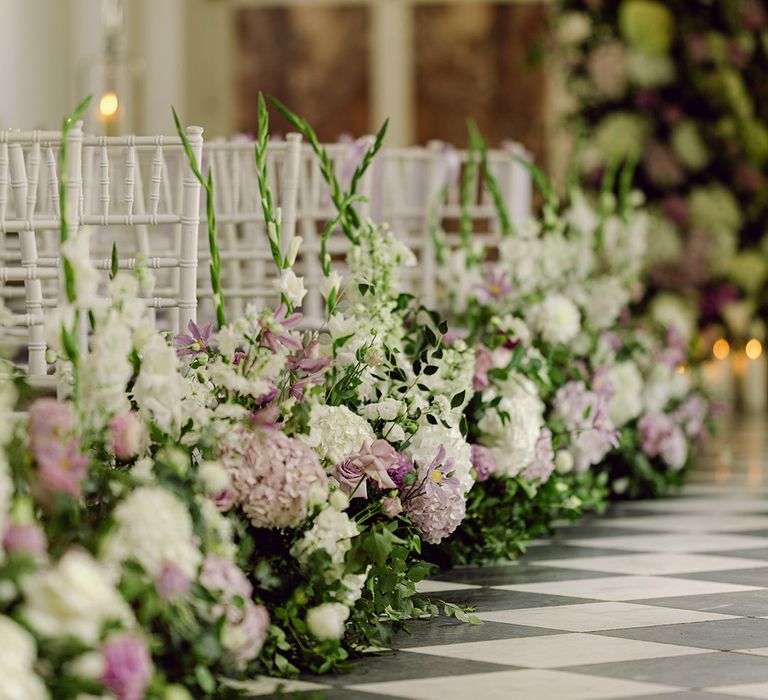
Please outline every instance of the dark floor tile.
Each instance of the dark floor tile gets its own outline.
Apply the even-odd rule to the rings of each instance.
[[[623,700],[737,700],[737,696],[720,694],[693,690],[695,691],[688,691],[668,693],[656,695],[652,695],[636,696],[632,698],[623,698]]]
[[[443,572],[435,577],[437,580],[470,584],[492,586],[528,583],[598,578],[605,575],[598,572],[564,569],[551,569],[519,564],[511,566],[491,566],[483,568],[459,568]]]
[[[541,636],[556,634],[562,634],[562,630],[549,630],[541,628],[494,622],[485,622],[480,625],[474,625],[447,618],[430,620],[416,621],[408,625],[408,632],[396,636],[391,646],[399,649],[450,644]]]
[[[537,547],[532,548],[522,556],[521,562],[526,563],[558,559],[606,556],[614,556],[618,553],[616,549],[584,547],[561,544],[552,544],[554,545]]]
[[[608,636],[702,648],[724,651],[741,650],[768,646],[768,620],[752,618],[737,618],[734,619],[627,629],[601,632],[601,636]]]
[[[768,566],[761,566],[758,568],[738,569],[727,571],[704,572],[684,574],[678,575],[679,578],[735,584],[750,586],[756,586],[768,588]]]
[[[488,612],[492,611],[577,604],[590,601],[584,599],[554,595],[512,591],[505,591],[486,588],[472,589],[431,593],[422,597],[435,601],[442,600],[460,605],[471,606],[478,612]]]
[[[390,681],[448,676],[514,670],[518,667],[474,661],[446,658],[440,656],[391,651],[378,654],[371,654],[353,662],[353,667],[350,673],[323,677],[319,679],[314,677],[303,677],[302,680],[330,685],[338,687],[349,686],[361,683],[374,683]]]
[[[768,616],[768,589],[739,592],[711,594],[665,598],[644,599],[632,602],[640,604],[717,613],[731,615],[757,617]]]
[[[667,532],[660,527],[658,530],[640,529],[636,529],[621,527],[613,527],[609,525],[590,525],[577,525],[557,530],[551,540],[555,544],[568,540],[591,538],[592,537],[610,537],[633,536],[644,535],[651,536],[655,533],[663,532]]]
[[[708,555],[715,556],[721,556],[752,559],[760,561],[768,560],[768,547],[763,548],[747,549],[707,552]],[[756,563],[756,566],[762,566],[762,564]],[[742,535],[746,533],[738,533]]]
[[[567,671],[607,677],[618,678],[693,688],[699,688],[768,682],[768,665],[766,658],[726,652],[718,652],[680,657],[642,660],[569,667]]]

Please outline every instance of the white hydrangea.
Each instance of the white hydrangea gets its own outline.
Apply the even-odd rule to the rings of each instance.
[[[326,571],[326,578],[329,582],[340,578],[344,572],[346,554],[351,548],[351,540],[360,533],[357,526],[344,511],[340,511],[332,507],[326,507],[318,514],[311,528],[291,547],[291,555],[299,561],[301,565],[305,565],[312,553],[319,549],[325,550],[330,557],[332,565],[330,569]]]
[[[311,408],[309,424],[310,431],[308,436],[304,436],[304,440],[310,447],[314,448],[322,459],[334,464],[341,462],[346,456],[358,452],[365,442],[372,443],[375,439],[375,435],[369,423],[363,418],[344,406],[332,406],[316,404]]]
[[[556,344],[567,343],[577,335],[581,327],[579,310],[571,300],[561,294],[554,293],[547,296],[533,311],[533,324],[544,340],[548,343]]]
[[[173,493],[161,487],[143,486],[135,490],[116,507],[114,513],[116,528],[107,536],[102,549],[102,560],[114,570],[119,571],[120,563],[129,559],[136,560],[152,578],[158,577],[165,565],[173,564],[190,580],[195,579],[202,560],[201,552],[195,541],[192,518],[185,504]]]
[[[46,700],[49,696],[44,684],[34,671],[34,665],[37,659],[37,652],[34,638],[23,628],[7,616],[0,616],[0,648],[2,652],[0,656],[0,700]]]
[[[543,424],[544,405],[539,397],[534,383],[520,375],[512,374],[498,390],[502,397],[498,407],[487,410],[478,423],[482,443],[491,448],[496,458],[499,472],[512,476],[516,475],[530,463],[534,456],[536,446]],[[498,391],[494,389],[484,393],[483,399],[489,401],[496,397]],[[507,413],[508,419],[501,415]]]
[[[61,639],[72,637],[88,645],[96,645],[100,639],[103,627],[107,621],[116,620],[128,625],[132,624],[132,616],[127,605],[113,585],[106,569],[83,550],[70,550],[51,568],[34,573],[22,579],[20,586],[25,600],[21,610],[22,617],[37,633],[46,638]]]
[[[430,465],[438,453],[441,446],[445,449],[446,460],[453,460],[453,469],[465,492],[471,488],[474,482],[471,472],[471,448],[462,435],[458,427],[447,428],[439,424],[434,425],[424,422],[413,436],[408,450],[413,460],[422,465]]]
[[[345,623],[349,616],[351,610],[347,606],[341,603],[325,603],[310,609],[307,613],[306,618],[307,626],[311,634],[316,638],[320,640],[336,640],[343,638],[345,627]]]
[[[141,366],[133,388],[133,395],[139,407],[140,412],[167,434],[179,434],[182,423],[182,401],[187,392],[186,383],[179,370],[179,365],[176,353],[159,334],[153,334],[147,341],[142,349]]]
[[[637,365],[631,361],[625,361],[614,366],[605,374],[605,380],[611,384],[614,393],[607,405],[607,412],[614,425],[619,428],[642,413],[643,409],[643,380]]]

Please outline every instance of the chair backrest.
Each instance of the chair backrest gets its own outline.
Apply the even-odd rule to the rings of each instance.
[[[226,310],[231,318],[240,316],[248,302],[259,305],[274,304],[279,300],[279,295],[273,283],[277,275],[269,244],[257,178],[254,145],[252,141],[238,139],[230,141],[219,140],[206,143],[204,150],[204,164],[212,168],[220,256],[222,263],[222,289]],[[300,134],[289,134],[284,141],[270,141],[267,156],[267,168],[269,184],[277,207],[281,209],[281,239],[285,251],[295,235],[301,141]],[[207,225],[204,216],[201,223],[200,246],[200,260],[198,294],[201,318],[213,318],[212,292],[208,266],[210,259]]]
[[[158,313],[158,325],[174,332],[196,319],[197,297],[197,249],[201,186],[187,163],[179,137],[149,136],[102,137],[83,136],[81,123],[73,127],[68,136],[67,195],[70,236],[81,226],[91,227],[89,254],[96,267],[104,272],[98,293],[109,303],[106,288],[113,244],[117,246],[119,268],[132,269],[142,266],[158,273],[158,286],[144,302]],[[59,234],[61,223],[59,195],[61,132],[33,132],[1,131],[0,140],[0,296],[13,313],[0,332],[0,341],[15,347],[18,361],[33,378],[47,375],[50,369],[45,360],[44,323],[46,312],[63,304]],[[198,160],[202,152],[202,128],[189,126],[186,133]],[[84,324],[80,337],[81,347],[87,348],[87,328]],[[8,197],[8,181],[13,195]],[[23,297],[18,285],[23,282]]]

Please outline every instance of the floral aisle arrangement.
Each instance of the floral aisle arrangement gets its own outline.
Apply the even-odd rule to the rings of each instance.
[[[401,268],[414,263],[413,255],[388,228],[359,218],[357,186],[383,142],[386,123],[343,186],[309,124],[276,103],[316,152],[338,215],[322,233],[321,257],[326,317],[320,330],[302,330],[300,308],[307,290],[296,264],[303,240],[285,240],[266,169],[269,115],[263,98],[254,157],[280,301],[276,309],[248,307],[242,317],[227,320],[222,299],[212,177],[202,172],[175,117],[192,170],[206,191],[216,323],[195,325],[172,338],[153,329],[138,293],[151,294],[151,272],[128,276],[112,265],[106,302],[98,296],[99,277],[89,261],[88,229],[68,227],[66,183],[62,183],[62,251],[66,299],[47,326],[49,347],[57,357],[64,398],[34,398],[22,379],[4,364],[0,395],[0,629],[2,640],[0,699],[116,697],[120,700],[236,697],[253,677],[342,670],[350,656],[383,644],[410,619],[444,613],[469,622],[478,621],[455,605],[421,599],[415,587],[433,568],[422,559],[462,562],[506,558],[519,552],[522,540],[549,527],[553,519],[600,507],[609,488],[633,494],[645,468],[662,482],[688,458],[688,438],[699,431],[707,408],[674,373],[685,347],[675,337],[662,344],[621,317],[638,279],[637,251],[643,232],[625,174],[618,198],[605,193],[596,209],[576,190],[562,208],[542,178],[546,202],[541,221],[506,233],[496,261],[474,243],[464,220],[462,246],[447,253],[446,279],[461,277],[449,306],[451,325],[400,287]],[[347,237],[344,274],[326,250],[330,234]],[[489,187],[497,191],[479,143],[480,164]],[[77,330],[89,325],[89,350],[79,347]],[[655,375],[661,352],[672,374]]]
[[[760,0],[738,0],[733,2],[632,0],[605,2],[598,0],[563,0],[558,21],[558,36],[566,65],[569,86],[578,106],[574,117],[585,134],[580,153],[586,175],[595,176],[614,159],[632,154],[641,160],[636,183],[649,201],[654,244],[648,250],[652,291],[666,292],[662,304],[676,303],[704,326],[724,326],[734,340],[765,333],[754,313],[765,304],[764,289],[768,274],[765,258],[768,211],[768,182],[762,173],[768,157],[768,94],[763,88],[768,68],[768,7]]]
[[[263,673],[280,676],[340,669],[350,654],[383,642],[408,619],[445,613],[473,622],[459,607],[417,599],[414,585],[431,570],[420,558],[421,541],[439,543],[464,517],[466,494],[473,481],[470,449],[459,427],[464,405],[470,400],[474,353],[465,346],[444,347],[441,338],[446,328],[436,315],[399,291],[398,269],[413,258],[387,229],[354,218],[354,187],[381,143],[383,130],[345,193],[328,170],[330,186],[338,195],[340,223],[349,236],[348,273],[344,282],[324,259],[327,333],[299,331],[303,283],[292,267],[302,241],[296,238],[283,253],[279,216],[263,176],[260,183],[283,303],[275,310],[251,308],[229,323],[218,303],[217,326],[190,324],[188,333],[169,338],[154,330],[138,297],[139,286],[153,284],[148,270],[133,278],[112,269],[107,306],[96,296],[98,277],[88,259],[87,228],[69,233],[65,209],[62,233],[68,295],[47,331],[69,389],[67,398],[29,400],[24,382],[4,367],[0,523],[3,536],[1,628],[13,656],[2,653],[8,679],[0,697],[76,698],[110,693],[120,699],[236,696],[243,681]],[[80,351],[74,333],[82,318],[88,318],[90,352]],[[262,104],[262,128],[256,148],[260,168],[268,140],[266,107]],[[213,277],[220,275],[215,237],[215,213],[209,205]],[[192,167],[212,201],[214,182],[202,174],[188,147]],[[14,408],[26,408],[26,419],[12,420]]]
[[[632,162],[607,177],[596,204],[576,187],[562,206],[542,173],[533,168],[545,202],[541,216],[513,230],[500,197],[495,196],[503,231],[499,246],[488,247],[470,236],[464,223],[457,249],[442,252],[448,273],[445,284],[453,336],[472,346],[477,354],[472,384],[477,392],[465,411],[477,482],[469,496],[466,520],[442,548],[454,562],[464,563],[506,558],[521,551],[527,538],[549,528],[554,518],[577,517],[588,509],[601,509],[607,494],[635,496],[659,495],[676,482],[706,419],[706,403],[692,386],[688,375],[677,371],[687,359],[688,345],[670,329],[666,336],[632,325],[628,305],[640,289],[647,220],[638,193],[631,190]],[[464,190],[468,193],[474,159],[491,194],[499,190],[488,168],[484,142],[474,127]],[[689,427],[684,416],[696,412]]]

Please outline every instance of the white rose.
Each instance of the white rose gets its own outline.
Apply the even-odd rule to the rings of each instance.
[[[559,450],[555,456],[555,469],[560,474],[566,474],[571,472],[574,467],[574,459],[571,453],[565,450]]]
[[[109,580],[106,570],[87,553],[80,550],[69,550],[53,568],[30,575],[22,580],[21,587],[26,601],[21,611],[22,617],[43,637],[59,639],[73,637],[86,644],[93,645],[99,641],[103,626],[109,619],[130,623],[132,616],[126,604]]]
[[[621,427],[631,420],[639,416],[643,409],[643,379],[636,365],[629,360],[616,365],[606,374],[605,379],[612,385],[614,393],[607,406],[608,415],[617,428]]]
[[[2,680],[0,684],[0,700],[44,700],[49,697],[46,689],[41,679],[35,674],[33,667],[37,657],[36,645],[32,636],[23,628],[11,619],[5,616],[0,616],[0,676]]]
[[[404,403],[393,398],[387,398],[377,403],[367,405],[363,408],[363,412],[366,418],[373,420],[379,419],[387,421],[393,421],[404,411]]]
[[[307,292],[302,278],[298,277],[291,268],[282,271],[280,280],[274,280],[274,286],[278,292],[284,295],[293,306],[300,306]]]
[[[332,640],[341,639],[344,634],[345,623],[350,613],[349,608],[341,603],[325,603],[311,609],[307,612],[306,621],[310,633],[319,640]]]
[[[231,483],[229,472],[222,467],[218,462],[212,462],[208,461],[202,463],[199,468],[199,475],[205,486],[206,492],[210,494],[216,494],[226,489]]]

